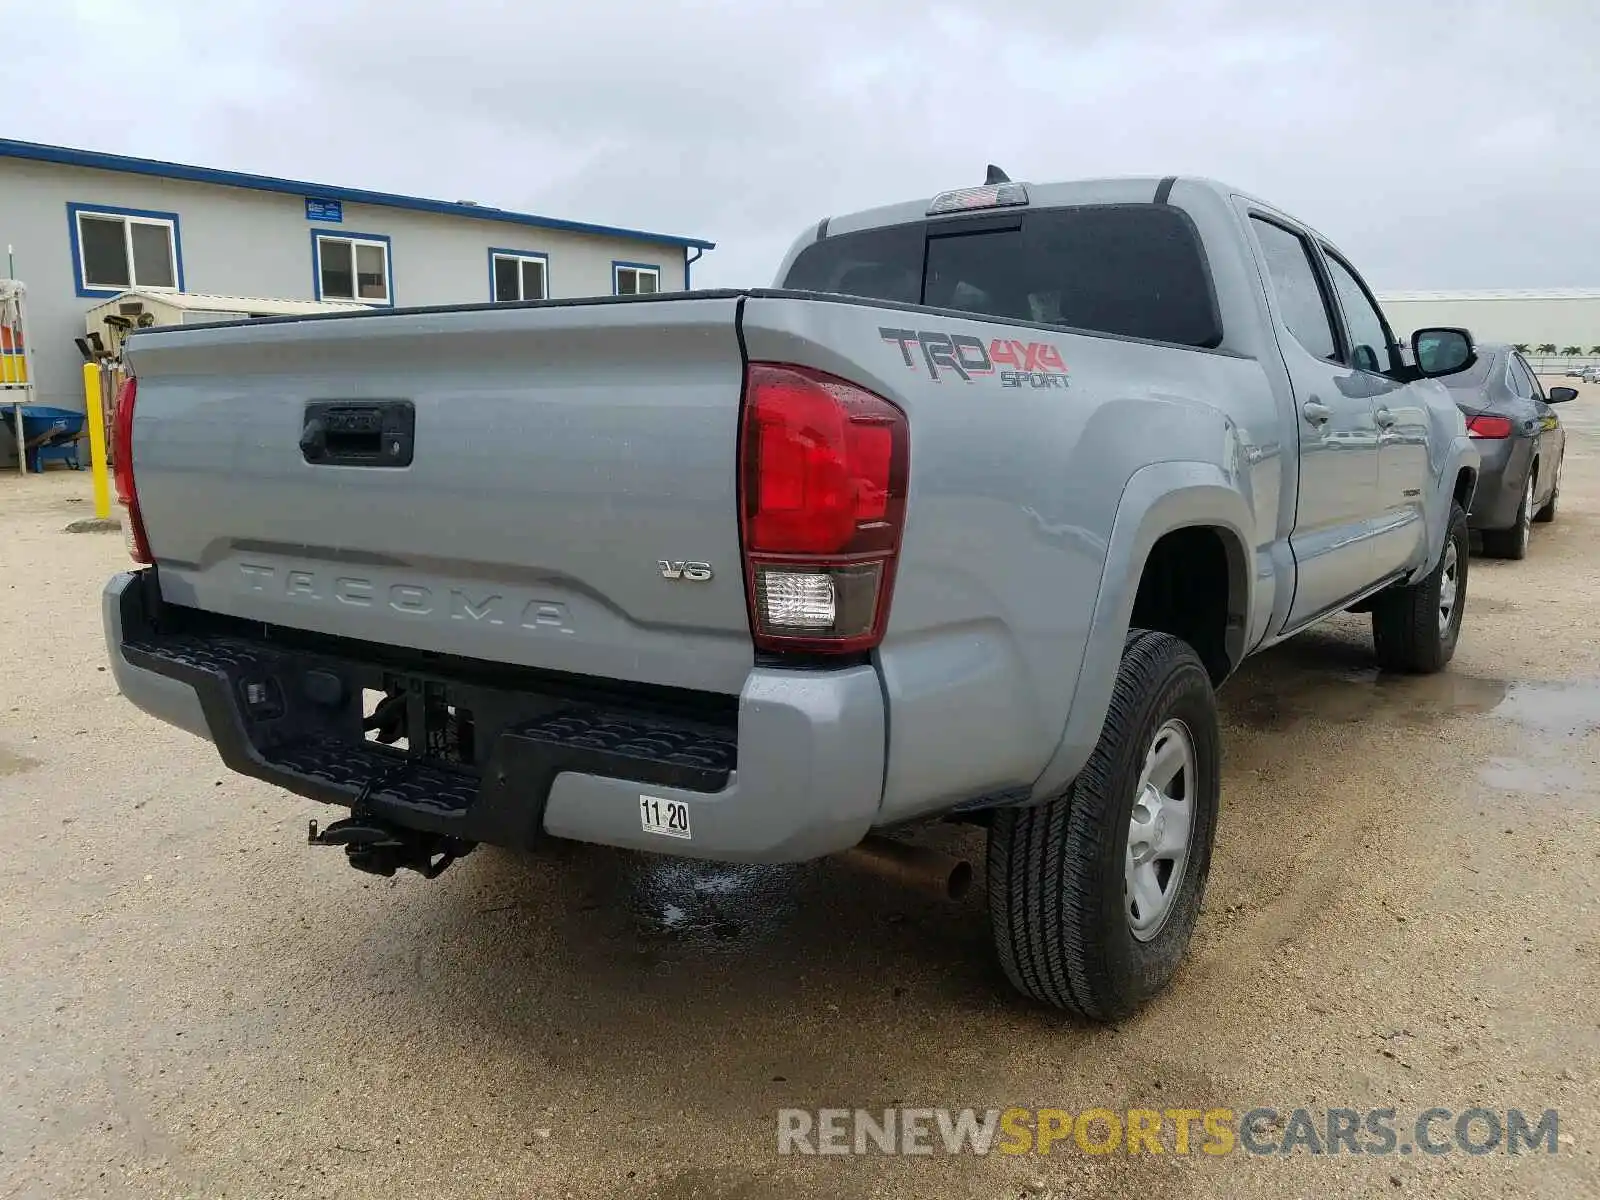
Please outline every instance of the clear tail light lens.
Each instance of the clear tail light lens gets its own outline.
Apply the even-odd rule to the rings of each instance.
[[[748,367],[740,446],[741,528],[754,641],[761,650],[854,653],[875,647],[883,636],[904,519],[908,471],[908,428],[904,413],[885,399],[826,373],[793,365],[756,362]]]

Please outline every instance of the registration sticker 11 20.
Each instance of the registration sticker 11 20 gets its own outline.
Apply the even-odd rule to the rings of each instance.
[[[644,832],[688,840],[692,838],[688,806],[683,801],[640,795],[641,826]]]

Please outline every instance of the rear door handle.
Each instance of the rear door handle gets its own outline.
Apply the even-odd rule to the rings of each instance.
[[[1320,426],[1325,424],[1331,419],[1332,411],[1325,405],[1314,400],[1308,400],[1302,406],[1302,414],[1309,423]]]
[[[1387,429],[1392,427],[1396,424],[1398,419],[1391,411],[1386,408],[1379,408],[1374,415],[1376,423],[1380,428]]]

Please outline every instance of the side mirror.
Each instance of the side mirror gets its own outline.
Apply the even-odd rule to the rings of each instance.
[[[1476,361],[1475,347],[1470,332],[1464,328],[1438,327],[1416,330],[1412,336],[1413,357],[1420,375],[1425,378],[1449,375],[1464,370]]]
[[[1550,388],[1545,401],[1550,404],[1555,404],[1567,402],[1577,399],[1579,394],[1576,388],[1568,386],[1558,386]]]

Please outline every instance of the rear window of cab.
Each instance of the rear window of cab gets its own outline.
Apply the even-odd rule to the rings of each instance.
[[[1223,332],[1204,252],[1192,223],[1182,211],[1166,205],[1132,204],[1058,207],[902,224],[829,236],[800,252],[784,281],[783,287],[939,308],[1203,348],[1220,346]]]

